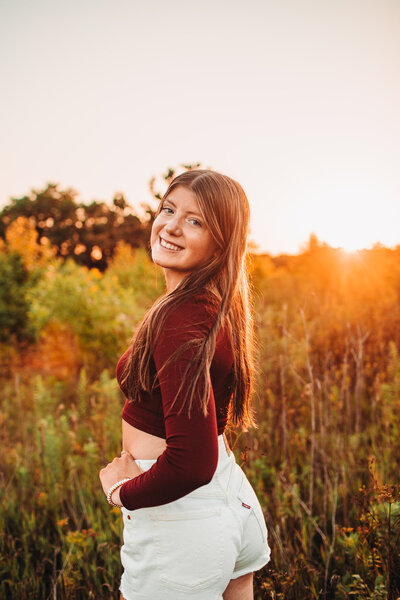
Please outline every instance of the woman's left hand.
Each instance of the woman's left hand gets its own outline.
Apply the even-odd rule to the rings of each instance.
[[[117,482],[125,478],[132,478],[136,477],[142,473],[141,469],[138,466],[130,453],[124,453],[121,457],[116,457],[104,468],[99,471],[99,476],[104,493],[107,494],[108,490]],[[120,503],[119,494],[119,488],[113,494],[113,500],[118,503]]]

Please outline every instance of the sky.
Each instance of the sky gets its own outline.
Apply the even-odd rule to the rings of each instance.
[[[351,250],[368,247],[378,242],[390,247],[400,244],[400,2],[393,0],[168,0],[0,0],[0,206],[53,182],[78,191],[80,201],[104,200],[110,203],[116,192],[123,192],[130,204],[137,207],[151,199],[147,184],[153,175],[160,176],[170,167],[197,162],[233,177],[242,184],[251,204],[251,238],[261,252],[296,254],[306,243],[311,233],[332,246]]]

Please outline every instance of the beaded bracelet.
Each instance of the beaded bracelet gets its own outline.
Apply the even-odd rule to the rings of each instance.
[[[118,507],[120,508],[122,505],[117,504],[113,502],[111,497],[114,491],[132,478],[124,478],[111,486],[106,495],[108,503],[113,506]]]

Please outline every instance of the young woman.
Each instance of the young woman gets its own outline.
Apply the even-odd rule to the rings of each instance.
[[[123,451],[99,473],[103,489],[110,503],[122,507],[124,526],[124,544],[120,552],[124,570],[120,588],[123,600],[253,600],[253,572],[268,563],[270,553],[263,514],[255,493],[229,448],[224,433],[227,420],[246,428],[253,423],[250,402],[253,375],[252,330],[244,259],[249,219],[248,201],[240,185],[230,178],[210,170],[190,170],[172,180],[161,202],[152,228],[151,247],[153,261],[164,269],[167,291],[144,316],[130,347],[117,364],[117,379],[127,398],[122,415]]]

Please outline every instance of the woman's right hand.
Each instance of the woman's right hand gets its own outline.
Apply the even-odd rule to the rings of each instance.
[[[117,482],[125,478],[132,478],[136,477],[142,473],[142,471],[138,466],[130,453],[123,453],[120,457],[116,457],[104,468],[100,470],[99,475],[103,490],[106,496],[109,489]],[[114,496],[112,497],[117,497],[117,489]]]

